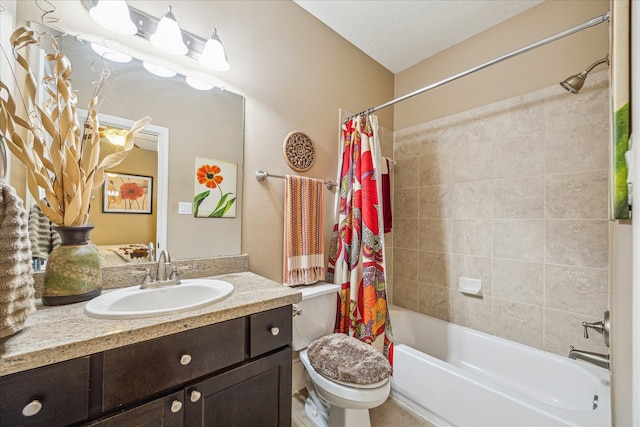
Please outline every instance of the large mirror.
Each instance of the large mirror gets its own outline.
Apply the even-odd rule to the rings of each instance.
[[[162,77],[149,73],[136,58],[124,64],[108,60],[108,55],[102,57],[92,49],[91,43],[70,35],[58,37],[59,48],[68,57],[73,67],[72,84],[77,93],[79,109],[85,107],[100,73],[106,66],[111,74],[103,91],[103,103],[98,111],[102,128],[125,128],[134,121],[145,116],[151,116],[152,123],[136,143],[139,153],[135,153],[114,172],[131,179],[137,176],[152,177],[155,204],[151,212],[115,212],[110,208],[106,213],[104,203],[92,203],[91,219],[98,218],[92,237],[97,245],[147,245],[152,240],[156,246],[168,249],[174,259],[241,254],[242,190],[243,183],[244,97],[218,87],[208,90],[197,90],[186,84],[184,76]],[[194,216],[194,198],[198,192],[196,172],[205,160],[227,165],[227,183],[231,188],[224,188],[235,200],[232,215],[219,218]],[[154,156],[159,163],[154,174],[143,163]],[[142,227],[151,230],[155,240],[135,236]],[[118,230],[119,240],[113,241],[114,230]],[[117,176],[114,182],[124,182],[122,176]],[[148,225],[148,218],[153,218],[154,224]],[[154,148],[158,138],[163,141]],[[141,225],[141,217],[147,220]],[[105,146],[105,151],[113,149]]]

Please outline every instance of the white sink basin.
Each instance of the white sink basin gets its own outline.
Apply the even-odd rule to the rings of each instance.
[[[141,318],[174,313],[197,309],[224,299],[231,295],[234,290],[234,286],[228,282],[212,279],[185,279],[181,284],[153,289],[142,289],[138,286],[124,288],[109,292],[89,301],[85,307],[85,313],[91,317],[119,319]]]

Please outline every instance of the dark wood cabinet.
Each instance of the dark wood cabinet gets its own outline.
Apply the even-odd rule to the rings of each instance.
[[[108,415],[97,420],[85,424],[86,427],[181,427],[184,425],[184,393],[181,391],[123,411]]]
[[[292,336],[292,312],[289,305],[284,309],[278,309],[262,312],[249,316],[249,357],[253,358],[272,350],[291,344]]]
[[[194,426],[291,426],[291,305],[222,322],[64,362],[6,376],[0,378],[0,426],[57,426],[76,425],[102,427],[131,426],[163,426],[167,427]]]
[[[23,426],[65,426],[86,419],[88,415],[89,375],[90,358],[89,356],[50,365],[20,373],[0,377],[0,426],[4,427]]]
[[[103,361],[103,396],[102,410],[106,411],[141,399],[211,373],[244,360],[245,356],[244,344],[245,338],[245,318],[239,318],[187,331],[177,334],[131,345],[104,352]]]
[[[185,425],[196,427],[221,426],[237,426],[268,427],[291,426],[291,376],[292,354],[290,346],[286,348],[273,354],[248,363],[194,385],[185,389]]]

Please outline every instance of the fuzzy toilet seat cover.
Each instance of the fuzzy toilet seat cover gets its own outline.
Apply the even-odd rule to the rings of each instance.
[[[364,343],[357,339],[344,334],[335,333],[316,340],[308,346],[307,353],[310,363],[317,372],[330,379],[349,384],[368,385],[382,381],[388,378],[391,371],[391,367],[387,359],[377,350],[370,345]]]

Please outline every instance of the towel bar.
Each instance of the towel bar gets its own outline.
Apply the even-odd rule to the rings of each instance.
[[[255,175],[257,181],[260,182],[264,181],[267,177],[273,177],[282,179],[286,179],[286,176],[271,174],[265,171],[259,170],[258,170]],[[337,186],[337,183],[330,181],[324,181],[324,183],[327,189],[330,190]]]

